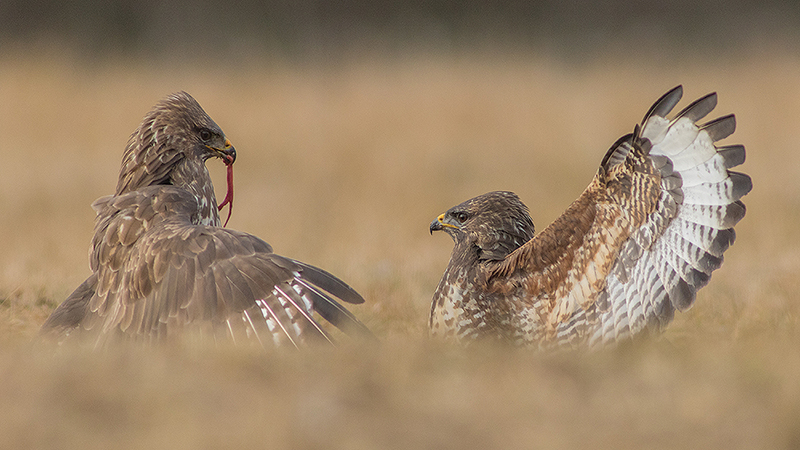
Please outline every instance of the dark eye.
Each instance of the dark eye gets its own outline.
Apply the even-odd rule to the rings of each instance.
[[[463,212],[458,212],[454,213],[454,215],[455,219],[462,223],[463,223],[468,219],[468,215],[467,213],[462,211]]]
[[[212,134],[209,130],[205,129],[201,129],[199,132],[199,136],[200,138],[203,142],[207,142],[211,140],[212,136]]]

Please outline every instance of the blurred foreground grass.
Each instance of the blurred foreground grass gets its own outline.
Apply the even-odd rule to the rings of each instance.
[[[114,353],[92,354],[63,351],[53,357],[20,349],[5,351],[0,363],[4,412],[1,428],[5,448],[345,448],[349,449],[406,448],[796,448],[799,438],[800,360],[794,347],[764,338],[735,342],[699,341],[678,349],[665,343],[638,344],[590,355],[576,354],[541,355],[504,348],[483,348],[466,351],[437,347],[414,336],[372,348],[343,347],[334,351],[270,354],[242,349],[118,349]]]
[[[800,157],[794,132],[800,119],[800,59],[754,52],[717,60],[641,60],[613,54],[582,65],[516,54],[414,55],[388,60],[354,59],[318,67],[256,61],[241,67],[217,67],[207,62],[158,67],[130,59],[80,65],[63,55],[6,55],[0,66],[0,143],[4,160],[0,172],[0,431],[5,448],[496,448],[796,448],[800,443],[800,339],[798,332],[800,281]],[[738,169],[753,176],[754,191],[744,199],[749,212],[737,228],[738,240],[692,310],[679,316],[662,338],[595,354],[540,355],[503,348],[460,350],[440,347],[423,339],[429,300],[450,255],[450,239],[426,232],[430,221],[452,205],[488,190],[515,190],[527,204],[539,230],[556,217],[587,185],[607,147],[636,124],[656,97],[680,82],[685,88],[684,104],[712,90],[721,94],[716,116],[736,112],[739,129],[727,142],[746,144],[748,161]],[[35,333],[51,310],[88,275],[87,251],[93,224],[92,200],[113,191],[122,148],[145,112],[164,95],[182,89],[195,96],[237,147],[236,204],[230,226],[263,237],[281,253],[325,268],[340,276],[367,297],[367,304],[350,308],[385,341],[373,349],[350,344],[331,352],[261,354],[245,349],[120,349],[119,353],[52,352],[36,344]],[[211,162],[212,174],[221,186],[222,166]]]

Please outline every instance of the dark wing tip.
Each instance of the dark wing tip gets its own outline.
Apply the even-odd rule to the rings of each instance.
[[[678,311],[684,312],[692,306],[696,297],[696,291],[686,280],[680,279],[678,282],[668,294],[672,304]]]
[[[718,147],[718,152],[722,155],[726,170],[740,165],[744,163],[746,158],[746,153],[744,145],[731,145],[729,146]]]
[[[753,186],[751,177],[749,175],[739,172],[729,171],[729,176],[733,183],[733,187],[731,195],[731,198],[737,200],[746,195],[752,190]]]
[[[343,281],[330,273],[322,269],[296,260],[291,260],[302,268],[302,272],[301,277],[308,282],[324,290],[343,301],[352,304],[361,304],[365,302],[364,298],[355,290]]]
[[[732,114],[724,116],[707,123],[702,126],[701,129],[706,131],[711,139],[715,142],[731,135],[735,131],[736,125],[735,115]]]
[[[701,119],[707,115],[716,107],[718,99],[717,98],[717,94],[714,92],[694,101],[677,114],[673,121],[683,117],[689,118],[693,123]]]
[[[309,290],[315,311],[323,318],[350,336],[365,338],[370,341],[378,341],[377,337],[359,320],[350,312],[324,293],[305,283],[305,285]]]
[[[71,330],[79,327],[86,315],[87,307],[92,297],[94,296],[97,282],[96,274],[93,274],[71,293],[66,300],[62,302],[43,324],[40,330],[40,335],[50,337],[62,337]]]
[[[683,94],[683,90],[680,84],[665,94],[654,103],[645,115],[642,122],[643,125],[650,117],[654,116],[665,117],[675,106],[680,100]]]
[[[744,204],[740,199],[734,202],[729,204],[725,207],[723,226],[726,228],[732,228],[745,216],[746,212],[746,208]]]
[[[711,242],[708,251],[712,254],[719,257],[723,255],[726,250],[735,242],[736,236],[735,231],[733,228],[718,230],[717,234]]]

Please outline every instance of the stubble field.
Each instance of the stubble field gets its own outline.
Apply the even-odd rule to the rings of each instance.
[[[754,52],[732,58],[641,61],[614,54],[580,64],[511,53],[462,55],[416,54],[394,59],[358,58],[319,66],[259,61],[240,67],[219,67],[208,61],[157,65],[127,59],[88,64],[54,53],[36,57],[7,54],[0,63],[0,208],[0,448],[25,448],[796,448],[800,443],[800,340],[798,333],[800,282],[800,154],[795,134],[800,118],[800,59]],[[720,93],[716,115],[737,114],[738,131],[724,142],[746,144],[748,161],[737,169],[753,176],[754,190],[744,199],[749,213],[737,227],[737,241],[691,311],[680,315],[662,337],[591,354],[573,352],[545,355],[506,348],[454,349],[425,339],[429,300],[449,257],[452,242],[444,235],[429,236],[428,223],[443,211],[465,199],[492,190],[514,190],[530,208],[538,230],[550,222],[587,186],[608,146],[640,120],[651,103],[675,84],[684,84],[684,104],[709,92]],[[102,353],[51,349],[37,342],[36,331],[48,315],[89,273],[87,252],[93,225],[92,200],[113,191],[123,146],[143,115],[162,97],[180,89],[193,94],[237,147],[235,208],[229,226],[262,237],[280,253],[331,270],[363,294],[368,303],[351,308],[383,341],[375,347],[343,340],[341,348],[264,354],[244,348],[128,348]],[[225,188],[222,163],[208,163],[219,188]]]

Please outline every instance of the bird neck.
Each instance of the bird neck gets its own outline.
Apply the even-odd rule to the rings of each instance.
[[[477,243],[465,240],[454,247],[453,257],[456,257],[465,264],[472,265],[477,264],[481,260],[482,250],[480,246]]]
[[[170,178],[173,185],[187,190],[197,197],[200,207],[200,224],[205,225],[219,226],[220,222],[215,194],[213,184],[210,175],[203,161],[189,159],[185,159],[178,163],[174,168]]]

